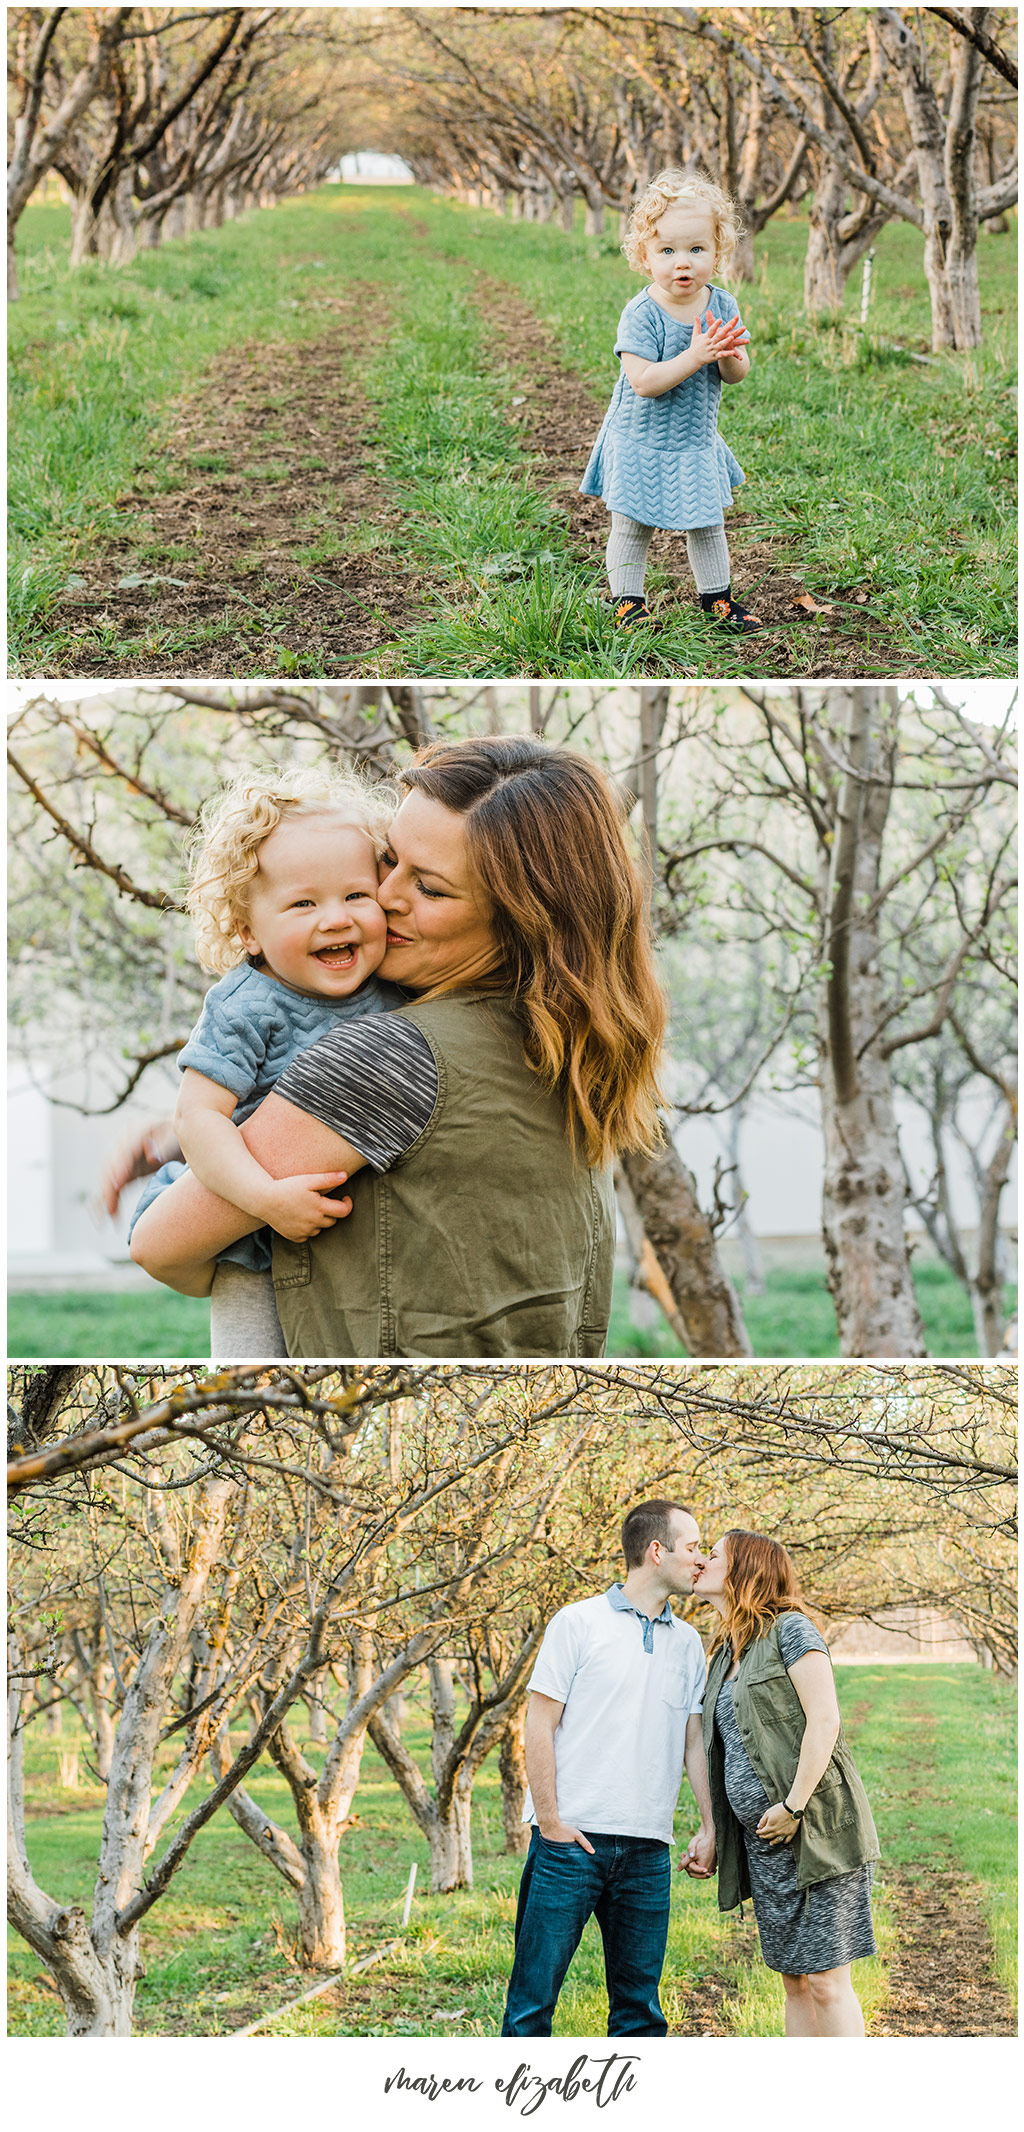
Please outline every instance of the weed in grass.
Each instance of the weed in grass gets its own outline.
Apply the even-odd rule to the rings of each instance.
[[[322,647],[313,647],[301,652],[285,646],[268,647],[267,660],[267,672],[293,676],[314,677],[325,672],[325,655]]]
[[[250,481],[260,481],[273,483],[288,480],[291,476],[291,470],[288,466],[278,463],[268,463],[268,464],[244,466],[241,471],[243,478]]]
[[[183,543],[166,543],[154,540],[142,542],[137,551],[140,560],[156,563],[163,562],[171,564],[187,564],[193,568],[197,567],[196,546]]]
[[[393,544],[391,535],[387,528],[369,524],[340,528],[327,526],[307,545],[291,549],[289,560],[298,565],[312,565],[348,555],[365,555],[389,550]]]

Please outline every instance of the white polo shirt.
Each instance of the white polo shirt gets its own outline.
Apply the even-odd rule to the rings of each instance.
[[[702,1709],[706,1667],[702,1643],[696,1631],[666,1608],[647,1628],[616,1585],[609,1592],[565,1607],[549,1622],[528,1687],[565,1705],[554,1739],[559,1818],[583,1831],[654,1838],[671,1844],[674,1812],[683,1775],[686,1723]],[[536,1824],[537,1816],[528,1790],[522,1820]]]

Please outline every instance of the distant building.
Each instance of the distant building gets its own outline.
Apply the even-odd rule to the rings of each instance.
[[[830,1644],[831,1658],[838,1664],[902,1664],[916,1662],[953,1664],[985,1662],[973,1645],[965,1639],[958,1625],[935,1610],[917,1606],[897,1606],[880,1610],[875,1620],[860,1619],[848,1624]]]
[[[370,185],[411,185],[415,182],[413,172],[400,156],[365,150],[349,153],[342,157],[339,167],[340,182]]]

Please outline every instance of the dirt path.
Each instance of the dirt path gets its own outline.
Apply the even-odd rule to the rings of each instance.
[[[418,626],[436,596],[436,574],[407,561],[400,539],[401,512],[375,468],[375,413],[355,380],[360,350],[378,347],[393,325],[376,287],[354,287],[313,301],[325,314],[325,332],[319,340],[240,347],[221,356],[180,403],[155,456],[123,498],[124,532],[98,545],[79,566],[48,619],[67,644],[52,655],[51,671],[66,675],[228,677],[238,674],[370,674],[379,647]],[[550,330],[506,284],[473,271],[474,294],[486,313],[492,358],[512,371],[517,389],[501,415],[519,430],[528,459],[524,477],[553,497],[578,549],[591,560],[601,583],[608,516],[601,501],[578,495],[578,480],[603,411],[591,388],[556,357]],[[800,614],[792,603],[806,588],[784,561],[784,542],[743,538],[749,516],[739,509],[730,515],[735,585],[770,626],[758,643],[758,671],[814,676],[918,671],[903,647],[887,641],[870,608],[833,593],[826,613]],[[682,534],[657,533],[651,555],[691,606],[695,597]],[[407,216],[411,233],[429,250],[427,225]]]
[[[54,671],[81,674],[229,677],[244,672],[309,671],[344,674],[391,635],[414,626],[424,605],[424,579],[403,562],[395,539],[401,516],[374,470],[374,414],[352,376],[354,346],[373,343],[389,329],[374,291],[352,288],[344,297],[319,299],[331,326],[320,340],[238,348],[220,357],[183,402],[158,457],[124,498],[125,532],[92,554],[50,618],[55,628],[84,634]],[[183,478],[165,487],[169,468]]]
[[[994,1949],[977,1889],[954,1859],[947,1841],[932,1844],[929,1864],[915,1860],[899,1867],[882,1860],[878,1878],[896,1922],[896,1946],[889,1963],[889,1996],[868,2033],[875,2035],[952,2035],[979,2036],[1016,2034],[1015,2009],[994,1972]],[[890,1793],[910,1810],[934,1799],[936,1720],[925,1706],[906,1710],[907,1751],[890,1776]],[[854,1738],[859,1723],[872,1715],[870,1700],[855,1706],[847,1727]],[[895,1770],[905,1768],[909,1782],[902,1788]]]
[[[505,411],[505,419],[519,423],[525,446],[534,458],[533,481],[554,495],[577,544],[602,572],[609,517],[601,500],[579,495],[579,482],[605,408],[584,380],[561,364],[554,351],[550,330],[508,286],[479,272],[474,278],[496,353],[515,371],[522,406]],[[820,598],[830,612],[800,613],[792,603],[808,591],[800,575],[786,564],[784,540],[746,538],[751,515],[735,507],[727,517],[735,594],[747,600],[771,631],[756,643],[771,642],[772,673],[810,678],[847,675],[859,677],[926,671],[926,665],[889,638],[869,602],[855,598],[867,588],[853,585]],[[651,561],[678,582],[680,599],[694,605],[696,597],[683,534],[658,531],[651,545]]]
[[[913,2035],[977,2036],[1016,2035],[1017,2025],[1013,2005],[992,1971],[993,1955],[991,1937],[974,1889],[958,1868],[908,1868],[885,1871],[886,1894],[897,1915],[898,1941],[889,1969],[889,2000],[869,2033],[882,2036]]]

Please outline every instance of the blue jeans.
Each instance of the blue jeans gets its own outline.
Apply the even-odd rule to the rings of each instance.
[[[534,1827],[520,1885],[515,1932],[515,1952],[502,2030],[503,2036],[550,2036],[555,2003],[588,1919],[595,1915],[602,1937],[609,2004],[608,2035],[664,2036],[668,2030],[658,1996],[668,1930],[671,1881],[670,1847],[659,1840],[586,1832],[595,1852],[592,1857],[577,1844],[550,1842]]]

